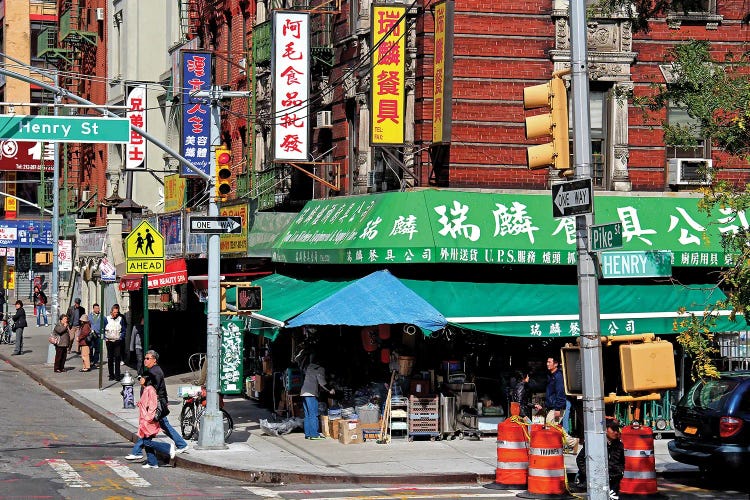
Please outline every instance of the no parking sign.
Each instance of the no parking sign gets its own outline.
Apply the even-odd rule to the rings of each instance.
[[[72,271],[72,240],[58,240],[58,261],[59,271]]]

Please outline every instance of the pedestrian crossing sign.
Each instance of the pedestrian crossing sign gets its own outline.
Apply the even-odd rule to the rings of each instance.
[[[129,233],[125,240],[126,258],[126,272],[129,274],[159,274],[164,272],[165,262],[165,244],[163,236],[147,221],[143,219],[138,226]]]

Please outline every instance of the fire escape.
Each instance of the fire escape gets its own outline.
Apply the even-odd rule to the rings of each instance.
[[[78,75],[95,75],[98,33],[84,30],[88,16],[93,15],[103,20],[104,9],[91,9],[82,4],[85,0],[66,0],[59,3],[59,26],[43,28],[38,37],[38,57],[42,57],[59,70],[59,86],[77,95],[85,97],[90,95],[92,81]],[[71,212],[78,217],[90,217],[96,215],[98,192],[92,192],[89,181],[95,158],[94,144],[62,144],[63,171],[61,175],[65,183],[63,187],[62,200],[68,200],[61,206],[65,214]],[[59,115],[74,115],[82,112],[78,108],[63,108],[58,109]]]
[[[267,4],[269,12],[268,20],[254,26],[252,34],[252,89],[264,89],[253,94],[252,110],[256,110],[252,117],[255,124],[253,138],[252,197],[257,198],[259,210],[286,209],[298,209],[312,197],[325,197],[340,190],[340,163],[332,161],[332,124],[330,107],[333,91],[327,84],[334,61],[334,52],[332,40],[333,26],[333,15],[340,13],[340,0],[296,0],[284,2],[280,0],[269,0]],[[271,133],[273,127],[271,91],[272,23],[272,11],[284,9],[310,13],[312,95],[320,98],[311,97],[309,111],[316,149],[312,151],[310,161],[280,162],[272,160]],[[257,158],[261,150],[263,158]],[[254,144],[261,139],[263,144]]]

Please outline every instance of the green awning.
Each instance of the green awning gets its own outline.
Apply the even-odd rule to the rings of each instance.
[[[276,238],[278,238],[297,214],[296,213],[256,212],[251,215],[249,223],[247,257],[271,257],[272,253],[272,246]]]
[[[580,334],[578,291],[577,285],[558,285],[491,283],[438,282],[401,279],[403,283],[414,291],[444,315],[450,324],[463,328],[500,335],[524,337],[572,337]],[[682,308],[702,317],[706,305],[727,299],[725,295],[713,285],[695,285],[688,287],[676,285],[600,285],[599,289],[601,325],[601,335],[618,335],[638,333],[675,334],[674,326],[680,317],[677,311]],[[720,311],[713,331],[719,332],[740,330],[747,327],[742,317],[737,323],[729,320],[729,311]]]
[[[362,264],[447,263],[576,265],[575,218],[553,219],[552,214],[552,199],[549,192],[532,193],[459,191],[427,189],[416,191],[344,197],[310,201],[273,244],[273,261],[312,264]],[[722,267],[732,262],[731,256],[725,255],[721,243],[721,234],[738,230],[732,219],[722,216],[709,220],[706,213],[698,210],[699,195],[664,196],[627,193],[627,196],[595,195],[595,224],[622,222],[624,251],[644,251],[667,250],[672,252],[672,266],[703,267]]]

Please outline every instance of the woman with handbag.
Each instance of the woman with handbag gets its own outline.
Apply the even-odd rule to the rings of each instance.
[[[67,350],[70,343],[69,329],[68,324],[69,319],[67,314],[62,314],[58,323],[54,328],[52,333],[50,336],[50,342],[55,345],[54,373],[61,373],[65,371],[65,363],[67,356]]]
[[[87,314],[83,314],[80,318],[80,327],[78,335],[78,344],[81,350],[82,366],[81,372],[90,372],[90,342],[94,340],[90,336],[92,333],[91,325]]]
[[[14,323],[12,328],[15,332],[15,346],[12,355],[19,355],[23,354],[23,332],[25,327],[27,327],[26,314],[21,300],[17,300],[15,303],[16,311],[12,318]]]
[[[155,453],[157,451],[169,456],[171,460],[175,455],[175,447],[173,443],[165,443],[152,440],[161,430],[159,419],[160,415],[157,414],[159,404],[152,374],[147,372],[139,376],[139,380],[143,390],[137,405],[139,409],[139,421],[138,434],[146,451],[147,463],[142,466],[144,468],[158,468],[158,462]]]

